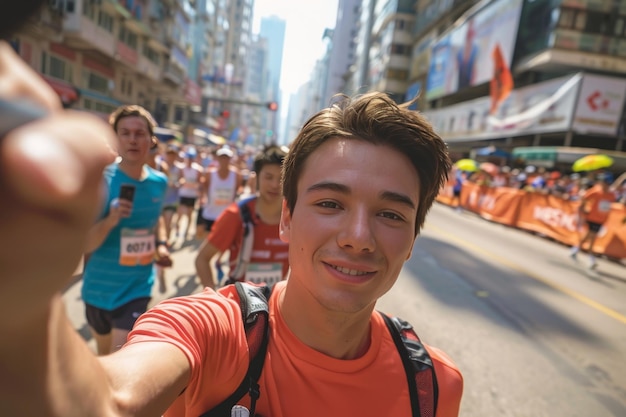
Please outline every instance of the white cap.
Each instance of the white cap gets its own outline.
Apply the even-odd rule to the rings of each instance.
[[[217,156],[221,156],[225,155],[231,158],[232,158],[234,154],[231,148],[227,146],[222,146],[221,148],[217,150],[216,154]]]

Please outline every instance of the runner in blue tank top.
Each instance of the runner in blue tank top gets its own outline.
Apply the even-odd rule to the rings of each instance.
[[[86,305],[86,318],[96,342],[98,354],[104,355],[120,348],[123,344],[136,319],[147,309],[150,300],[154,277],[153,265],[155,257],[169,259],[169,252],[166,243],[167,238],[164,222],[161,216],[167,185],[167,176],[145,164],[149,151],[155,140],[153,131],[156,124],[149,112],[140,106],[129,105],[120,107],[112,113],[109,121],[119,139],[118,160],[106,168],[103,175],[107,195],[100,218],[90,231],[87,248],[90,253],[84,271],[82,291],[82,298]]]

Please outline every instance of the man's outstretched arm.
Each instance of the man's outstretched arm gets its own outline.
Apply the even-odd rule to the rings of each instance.
[[[175,347],[162,343],[142,343],[101,359],[97,358],[69,323],[60,292],[67,284],[85,248],[88,232],[100,208],[100,188],[103,168],[113,161],[115,139],[110,127],[97,118],[86,113],[64,111],[55,95],[37,74],[21,61],[8,44],[0,42],[0,100],[26,100],[44,109],[47,116],[14,129],[0,139],[0,253],[0,332],[3,336],[0,345],[0,416],[137,416],[160,415],[184,388],[189,377],[189,365],[183,353]]]

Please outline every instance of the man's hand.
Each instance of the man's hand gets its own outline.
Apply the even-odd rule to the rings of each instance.
[[[115,154],[111,148],[116,140],[109,126],[96,117],[84,112],[62,111],[59,101],[52,98],[54,94],[41,78],[23,63],[6,44],[0,42],[0,97],[6,100],[26,99],[48,111],[48,116],[15,129],[0,140],[0,216],[0,326],[11,317],[25,320],[47,308],[50,297],[61,288],[71,276],[83,252],[87,232],[101,207],[101,182],[103,168],[114,160]],[[23,303],[25,294],[30,298],[29,303]]]

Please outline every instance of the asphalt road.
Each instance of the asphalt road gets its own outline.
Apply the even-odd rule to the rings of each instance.
[[[601,259],[598,270],[592,273],[586,269],[586,256],[575,262],[569,258],[569,249],[560,244],[517,230],[486,221],[468,213],[458,213],[446,206],[436,205],[430,213],[424,230],[397,284],[378,305],[382,309],[403,316],[413,323],[424,341],[446,350],[465,375],[465,391],[461,411],[463,417],[494,416],[552,417],[559,416],[626,416],[626,266]]]
[[[464,373],[465,387],[461,408],[461,417],[551,417],[626,416],[626,266],[600,258],[597,272],[586,270],[586,255],[576,263],[568,257],[569,250],[561,244],[524,232],[486,221],[470,213],[459,213],[448,207],[436,204],[427,219],[426,225],[396,285],[378,304],[379,309],[400,316],[413,324],[423,341],[446,351]],[[166,272],[167,291],[161,293],[155,284],[153,304],[164,298],[199,291],[193,264],[196,245],[179,243],[174,258],[174,267]],[[80,279],[64,293],[68,310],[75,327],[93,347],[83,316],[83,308],[80,298]]]

